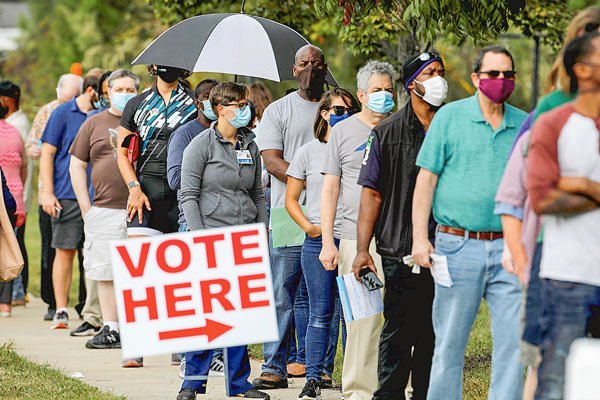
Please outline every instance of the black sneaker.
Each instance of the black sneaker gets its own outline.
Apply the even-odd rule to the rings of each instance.
[[[321,400],[321,390],[318,382],[314,379],[309,379],[306,383],[302,391],[299,396],[299,400]]]
[[[46,321],[52,321],[54,316],[56,312],[56,310],[48,307],[47,312],[44,316],[43,320]]]
[[[209,373],[212,376],[224,376],[224,363],[222,354],[214,357],[213,358],[211,362]]]
[[[240,395],[237,396],[239,397],[248,398],[259,399],[263,399],[270,400],[270,396],[267,394],[256,389],[257,388],[253,388]]]
[[[91,339],[87,341],[85,347],[89,349],[120,349],[121,347],[120,336],[118,332],[114,331],[110,331],[108,326],[106,324],[99,333]]]
[[[181,389],[177,397],[177,400],[195,400],[196,398],[196,394],[193,390],[189,389]]]
[[[101,327],[96,327],[86,321],[84,321],[79,327],[70,332],[70,336],[79,336],[77,337],[86,336],[93,336],[97,334],[101,329]]]

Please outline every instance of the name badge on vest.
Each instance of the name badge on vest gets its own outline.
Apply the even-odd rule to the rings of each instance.
[[[238,164],[253,164],[253,160],[251,156],[251,154],[249,150],[236,150],[236,155]]]

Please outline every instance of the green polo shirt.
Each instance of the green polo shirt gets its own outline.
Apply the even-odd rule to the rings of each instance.
[[[526,113],[506,103],[504,117],[499,128],[495,131],[483,116],[476,93],[474,96],[447,104],[438,111],[433,119],[416,161],[417,165],[430,171],[438,176],[438,183],[434,194],[433,211],[435,220],[440,224],[479,232],[502,231],[500,216],[494,214],[494,199],[519,128],[526,117]]]

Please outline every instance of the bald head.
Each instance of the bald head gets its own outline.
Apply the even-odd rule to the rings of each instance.
[[[320,58],[322,62],[325,62],[325,58],[322,50],[318,47],[311,44],[307,44],[298,49],[295,55],[295,65],[297,65],[301,59]]]
[[[64,74],[59,78],[56,90],[57,92],[57,99],[58,99],[64,102],[71,100],[72,98],[81,94],[83,86],[83,77],[73,74]]]

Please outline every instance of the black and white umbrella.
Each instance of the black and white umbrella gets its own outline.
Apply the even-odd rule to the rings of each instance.
[[[263,78],[279,82],[285,80],[293,79],[292,68],[296,51],[301,47],[309,43],[304,37],[294,30],[282,24],[265,18],[239,14],[206,14],[187,19],[171,27],[157,38],[134,60],[132,64],[152,64],[176,67],[196,72],[214,72]],[[336,87],[337,83],[329,70],[326,81]]]

